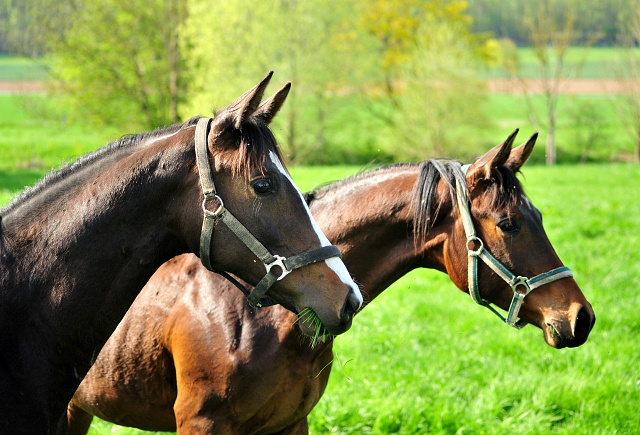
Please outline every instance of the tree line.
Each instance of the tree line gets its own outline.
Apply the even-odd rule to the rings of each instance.
[[[597,44],[612,46],[620,44],[626,35],[637,5],[634,1],[624,0],[541,0],[533,2],[529,0],[468,0],[468,11],[473,20],[473,29],[477,32],[490,32],[497,38],[507,38],[522,46],[531,46],[530,31],[526,21],[534,15],[537,8],[541,4],[548,10],[549,16],[558,22],[562,22],[565,9],[571,8],[577,17],[574,27],[577,43],[588,43],[597,35]]]
[[[318,163],[359,161],[375,147],[380,157],[391,156],[395,159],[415,159],[428,155],[475,156],[473,138],[458,126],[477,129],[487,122],[479,107],[487,91],[477,72],[513,57],[503,39],[540,47],[538,59],[552,81],[563,75],[561,54],[572,44],[620,40],[630,16],[628,2],[617,0],[588,1],[548,0],[533,2],[484,0],[279,0],[210,2],[201,0],[0,0],[0,48],[47,59],[52,77],[51,87],[63,100],[71,115],[88,122],[111,123],[130,129],[149,129],[177,122],[195,113],[206,113],[229,102],[238,91],[252,85],[269,70],[276,69],[278,79],[295,83],[276,128],[292,162]],[[378,126],[380,133],[373,144],[368,138],[358,139],[361,150],[340,145],[327,133],[345,120],[340,110],[346,104],[357,105],[365,114],[357,121],[351,111],[349,122]],[[556,94],[547,94],[549,116],[539,125],[547,131],[547,155],[555,156],[553,137]]]

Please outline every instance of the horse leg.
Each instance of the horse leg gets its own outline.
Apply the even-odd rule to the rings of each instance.
[[[188,410],[179,406],[175,408],[177,435],[231,435],[239,433],[233,426],[231,422],[227,420],[218,420],[206,414],[199,413],[199,409]]]
[[[202,382],[192,379],[187,383],[178,372],[178,392],[176,400],[174,404],[174,410],[177,433],[179,435],[196,435],[211,434],[230,435],[238,432],[234,428],[234,423],[231,418],[220,418],[220,416],[231,416],[233,412],[218,401],[212,400],[209,390],[207,382]]]
[[[90,427],[93,417],[93,415],[80,408],[76,406],[71,402],[68,406],[67,412],[68,424],[68,435],[86,435]]]

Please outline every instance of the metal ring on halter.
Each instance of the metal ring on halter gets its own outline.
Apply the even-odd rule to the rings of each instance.
[[[278,255],[274,255],[275,260],[269,264],[265,264],[266,269],[267,273],[271,273],[271,269],[276,266],[280,267],[282,272],[277,278],[278,281],[283,279],[287,275],[292,271],[285,266],[284,262],[286,258]]]
[[[531,290],[531,288],[529,284],[529,278],[520,276],[518,276],[511,282],[509,282],[509,284],[514,292],[514,293],[518,293],[523,294],[519,292],[517,290],[518,285],[519,286],[523,286],[525,289],[524,296],[526,296]]]
[[[471,236],[467,238],[466,247],[468,251],[470,254],[479,255],[484,248],[483,241],[476,236]],[[471,242],[476,242],[480,245],[477,250],[475,250],[471,249],[469,245],[470,243]]]
[[[210,217],[214,218],[220,215],[220,214],[224,209],[224,204],[222,199],[216,194],[212,195],[206,196],[205,197],[202,202],[202,209],[205,215],[207,215]],[[213,199],[215,199],[219,201],[219,205],[217,209],[213,212],[208,210],[206,207],[207,200],[208,201]]]

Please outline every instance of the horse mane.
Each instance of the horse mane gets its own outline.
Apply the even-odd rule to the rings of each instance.
[[[269,152],[273,151],[280,161],[284,164],[284,160],[274,135],[267,123],[257,116],[249,116],[242,125],[240,130],[237,130],[230,119],[226,121],[223,131],[232,130],[232,137],[233,145],[227,149],[214,150],[215,155],[219,156],[223,162],[227,165],[235,176],[243,174],[249,174],[252,169],[259,168],[264,168],[269,157]]]
[[[148,132],[123,136],[118,140],[80,157],[66,166],[48,173],[34,186],[26,189],[15,197],[8,205],[0,209],[0,216],[6,215],[50,187],[105,157],[124,150],[128,150],[146,141],[177,132],[183,129],[195,125],[201,117],[196,115],[185,122]],[[225,162],[231,169],[234,174],[248,174],[251,169],[264,167],[267,160],[269,151],[273,151],[283,163],[282,156],[274,136],[265,122],[253,116],[243,123],[241,133],[236,137],[237,145],[233,152],[221,153]]]
[[[434,225],[441,207],[444,201],[444,197],[438,198],[437,191],[438,184],[441,179],[447,186],[452,204],[457,204],[456,191],[457,180],[463,186],[467,186],[465,175],[462,171],[460,162],[451,160],[431,159],[421,163],[419,175],[416,181],[413,192],[414,222],[414,235],[417,244],[426,239],[429,231]],[[487,205],[478,211],[483,216],[489,209],[502,208],[513,208],[523,201],[525,195],[523,187],[512,170],[504,165],[499,168],[500,177],[492,178],[488,183],[485,190],[483,203]]]
[[[371,170],[365,170],[341,180],[318,186],[305,194],[304,198],[309,205],[332,189],[354,182],[365,176],[369,176],[378,172],[403,168],[418,167],[419,173],[412,194],[413,222],[413,232],[416,243],[425,240],[429,231],[434,225],[445,198],[437,194],[438,185],[441,179],[447,187],[452,204],[456,204],[456,180],[466,187],[466,178],[459,161],[440,159],[431,159],[418,163],[403,163],[377,167]],[[519,204],[524,196],[524,191],[519,181],[511,169],[504,166],[499,169],[501,176],[489,183],[486,187],[483,203],[490,208],[511,208]],[[478,211],[483,214],[483,209]]]

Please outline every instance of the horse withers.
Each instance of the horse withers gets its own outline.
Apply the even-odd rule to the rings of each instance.
[[[225,280],[203,268],[196,256],[184,255],[165,263],[154,275],[110,339],[69,405],[71,435],[86,434],[93,415],[118,424],[149,430],[176,431],[181,434],[307,434],[307,416],[322,396],[327,383],[333,357],[331,340],[317,343],[313,349],[300,335],[300,322],[295,315],[277,306],[256,311],[242,301],[242,296]],[[536,136],[512,150],[515,134],[477,160],[464,174],[459,163],[433,161],[384,167],[331,184],[307,195],[312,213],[331,241],[341,247],[343,258],[370,302],[392,283],[415,268],[424,267],[443,271],[464,292],[475,279],[481,299],[508,311],[514,299],[514,289],[488,265],[478,261],[476,278],[469,278],[470,249],[477,253],[480,244],[514,276],[533,278],[563,267],[544,231],[540,213],[526,197],[516,176],[534,147]],[[587,339],[596,317],[574,279],[563,270],[564,276],[537,287],[524,297],[515,324],[531,323],[542,330],[547,343],[556,348],[581,346]],[[464,188],[476,239],[469,241],[458,199],[458,188]],[[218,303],[215,307],[205,302],[213,299]]]
[[[316,225],[303,198],[285,170],[276,141],[268,126],[287,97],[289,84],[261,104],[263,94],[272,73],[211,120],[194,119],[166,129],[130,136],[111,144],[46,177],[39,184],[16,197],[0,214],[0,433],[24,434],[65,432],[67,404],[103,346],[145,283],[161,264],[180,253],[192,252],[208,258],[211,269],[233,273],[253,285],[262,285],[263,296],[296,312],[311,312],[323,328],[338,335],[348,329],[361,301],[360,293],[334,249]],[[265,298],[255,297],[254,304],[261,304]]]

